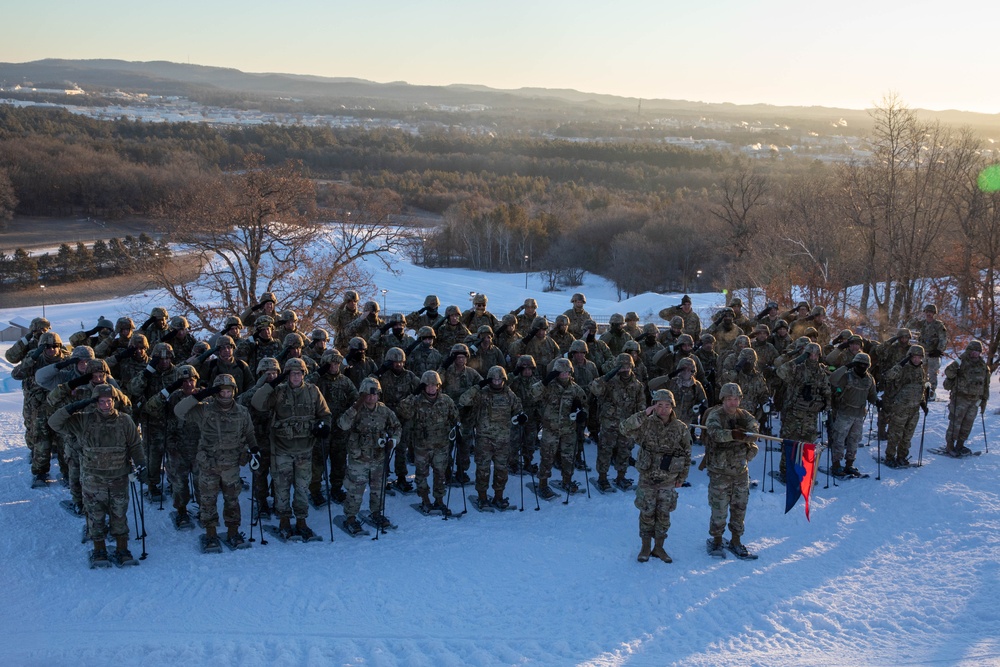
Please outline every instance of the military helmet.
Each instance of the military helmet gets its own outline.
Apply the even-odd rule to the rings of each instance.
[[[560,373],[565,372],[573,373],[573,364],[567,359],[560,357],[554,361],[552,366],[553,370]]]
[[[694,360],[690,357],[683,357],[677,361],[676,368],[679,370],[690,369],[692,373],[696,371],[696,365]]]
[[[486,305],[488,300],[486,295],[481,293],[477,293],[473,298],[473,305]]]
[[[716,314],[716,319],[722,319],[726,317],[733,318],[736,316],[732,308],[726,307],[719,310]]]
[[[589,329],[596,332],[598,328],[597,322],[592,319],[587,319],[583,324],[582,329]]]
[[[326,350],[322,355],[320,361],[321,365],[326,366],[333,364],[341,365],[343,361],[343,355],[336,348]]]
[[[526,309],[530,308],[533,309],[537,309],[538,305],[536,299],[528,297],[524,300],[523,307]]]
[[[794,342],[794,347],[797,351],[801,351],[807,345],[810,343],[810,339],[806,336],[799,336]]]
[[[107,363],[104,359],[92,359],[88,362],[86,372],[91,373],[97,373],[101,372],[106,373],[111,373]]]
[[[62,342],[58,333],[51,331],[45,331],[39,338],[39,347],[44,347],[48,345],[53,345],[58,347],[62,347]]]
[[[129,346],[134,348],[143,349],[148,349],[149,346],[147,337],[144,334],[136,332],[131,335],[129,341]]]
[[[417,333],[417,338],[421,339],[429,337],[432,338],[436,338],[436,334],[435,330],[431,327],[425,325],[420,328]]]
[[[348,347],[351,350],[367,350],[367,342],[363,338],[359,337],[354,337],[349,340]]]
[[[303,340],[299,333],[292,332],[285,335],[283,342],[283,348],[303,348]]]
[[[983,354],[984,348],[983,343],[978,340],[973,340],[966,346],[966,351],[977,351]]]
[[[174,355],[172,346],[168,343],[161,342],[156,344],[153,348],[151,356],[156,359],[169,358],[173,358]]]
[[[640,352],[641,350],[640,346],[638,342],[634,340],[629,340],[624,343],[622,349],[625,352]]]
[[[911,345],[907,352],[907,357],[920,356],[922,357],[925,356],[925,352],[924,348],[920,345]]]
[[[776,301],[771,300],[767,302],[765,307],[765,311],[775,310],[779,307]]]
[[[756,325],[754,331],[756,335],[762,333],[766,336],[770,336],[770,329],[767,324],[761,323]]]
[[[366,394],[371,394],[373,390],[380,393],[382,390],[380,383],[376,378],[369,376],[362,380],[359,386],[359,393],[363,395]]]
[[[682,305],[686,304],[690,304],[693,302],[692,301],[689,295],[686,294],[682,296],[681,303]]]
[[[76,347],[72,350],[71,357],[72,359],[83,360],[90,360],[95,359],[94,349],[86,345],[81,345]]]
[[[363,309],[371,312],[376,313],[380,311],[379,304],[376,302],[378,301],[370,300],[364,303]]]
[[[442,382],[440,376],[436,371],[432,370],[427,370],[421,375],[420,382],[426,385],[434,385],[441,386]]]
[[[816,306],[811,310],[810,315],[812,317],[825,317],[827,313],[825,307],[821,306]]]
[[[445,316],[448,317],[453,316],[451,315],[461,316],[461,312],[460,308],[456,305],[449,305],[445,311]]]
[[[863,344],[863,338],[859,335],[853,334],[847,339],[848,345],[857,343],[858,345]]]
[[[625,315],[625,322],[638,322],[639,318],[638,314],[634,311],[628,311]]]
[[[286,309],[279,313],[276,319],[276,324],[283,324],[288,322],[292,322],[294,323],[298,321],[298,317],[294,310]]]
[[[259,300],[259,306],[269,302],[276,304],[277,302],[275,294],[269,291],[262,294]]]
[[[114,329],[114,324],[110,320],[103,316],[100,316],[97,323],[98,328],[103,329]]]
[[[559,314],[555,319],[555,326],[568,326],[570,322],[569,318],[564,314]]]
[[[681,334],[676,341],[677,346],[685,345],[689,345],[693,346],[694,342],[692,337],[688,334]]]
[[[675,316],[670,319],[669,326],[673,329],[683,329],[684,325],[684,321],[682,317],[679,316]]]
[[[199,380],[200,376],[196,368],[191,365],[185,364],[180,366],[176,370],[176,377],[180,379],[190,379]]]
[[[166,309],[161,307],[153,307],[150,313],[150,317],[154,319],[168,319],[169,317],[168,313]]]
[[[463,343],[455,343],[452,347],[449,354],[453,356],[462,355],[469,357],[470,353],[468,346]]]
[[[729,307],[734,309],[738,307],[742,308],[743,304],[742,299],[738,297],[735,297],[730,300]]]
[[[405,363],[406,357],[404,350],[398,347],[392,347],[385,354],[385,361],[390,362],[396,362]]]
[[[644,325],[642,331],[643,335],[653,335],[655,336],[659,334],[659,330],[656,324],[651,322]]]
[[[305,373],[309,371],[304,359],[292,357],[284,361],[283,372],[288,373],[295,371],[299,371]]]
[[[713,344],[717,341],[713,334],[707,333],[703,333],[700,338],[701,345],[708,344]]]
[[[325,329],[321,328],[315,328],[311,333],[309,338],[313,341],[329,341],[329,333]]]
[[[676,407],[676,402],[673,393],[666,389],[657,389],[651,393],[651,402],[654,403],[662,401],[668,402],[672,407]]]
[[[358,302],[360,299],[359,293],[354,290],[349,290],[345,292],[344,301],[351,301]]]
[[[510,313],[503,316],[501,322],[505,326],[517,327],[518,319],[516,315]]]
[[[751,341],[748,336],[744,334],[739,334],[736,338],[734,342],[735,345],[739,346],[741,345],[745,347],[749,346]]]
[[[623,369],[631,369],[635,367],[634,361],[631,355],[623,352],[616,356],[616,364],[622,366]]]
[[[570,345],[569,350],[570,353],[582,353],[586,354],[590,351],[587,344],[583,339],[578,339],[573,341]]]
[[[783,328],[787,329],[790,327],[785,319],[780,319],[776,321],[774,329],[775,333],[779,329]]]
[[[134,331],[135,327],[134,321],[128,317],[120,317],[116,322],[114,327],[116,332],[129,331]]]
[[[32,319],[29,328],[32,333],[43,333],[51,328],[50,322],[45,317],[37,317]]]
[[[896,338],[911,338],[912,336],[911,331],[906,328],[901,328],[897,330]]]
[[[612,325],[617,324],[624,324],[625,321],[623,316],[619,313],[615,313],[611,315],[608,323]]]
[[[869,355],[863,352],[859,352],[853,357],[852,363],[859,365],[871,366],[871,360]]]
[[[806,344],[803,351],[808,355],[817,354],[817,355],[822,352],[822,348],[816,342],[810,342]]]
[[[804,334],[808,338],[812,339],[818,336],[818,330],[814,327],[810,326],[805,329]]]
[[[937,306],[933,304],[928,304],[923,307],[923,312],[928,313],[937,314],[938,310]]]
[[[265,357],[260,359],[257,365],[256,371],[258,375],[262,375],[262,374],[270,371],[281,372],[281,366],[277,359],[273,357]]]
[[[407,323],[406,316],[401,313],[394,313],[389,317],[389,322],[394,325],[398,323],[405,327]]]
[[[724,399],[733,396],[741,398],[744,396],[740,387],[737,383],[726,383],[721,388],[719,393],[720,399]]]
[[[208,341],[199,341],[192,347],[192,354],[199,355],[210,350],[212,346]],[[218,338],[216,335],[216,341]]]
[[[574,293],[571,298],[571,302],[579,301],[585,304],[587,300],[583,293]]]
[[[424,300],[423,304],[424,308],[431,309],[435,309],[439,307],[440,303],[439,298],[435,295],[427,295]]]
[[[547,319],[543,316],[538,316],[533,319],[531,326],[531,328],[539,330],[547,330],[549,326]]]
[[[841,340],[850,339],[854,335],[852,330],[848,329],[840,330],[840,332],[834,340]]]
[[[238,386],[233,376],[229,374],[220,374],[213,380],[213,387],[227,387],[232,389],[234,396],[238,391]]]
[[[808,301],[799,301],[796,305],[795,309],[798,310],[804,308],[808,310],[811,308],[811,307]]]
[[[516,369],[528,368],[535,369],[536,365],[535,361],[532,355],[521,355],[518,359],[516,365]]]
[[[273,327],[274,323],[274,319],[266,314],[261,316],[257,317],[254,324],[256,329],[260,329],[269,327]]]
[[[214,347],[219,348],[226,346],[231,347],[235,347],[235,342],[233,338],[226,334],[222,334],[217,336],[215,340]]]
[[[115,390],[110,384],[104,383],[93,387],[91,391],[91,397],[96,399],[103,398],[113,398],[115,395]]]
[[[169,320],[169,328],[174,330],[185,329],[189,328],[189,324],[187,319],[182,316],[175,316]]]
[[[487,372],[487,379],[492,381],[498,379],[504,382],[508,381],[507,380],[507,375],[506,371],[503,367],[498,365],[493,365]]]
[[[756,351],[752,348],[747,348],[742,350],[739,354],[738,361],[743,362],[748,361],[752,363],[756,363],[757,359]]]
[[[477,330],[477,334],[481,336],[486,335],[493,336],[494,332],[490,326],[485,324],[480,326]]]

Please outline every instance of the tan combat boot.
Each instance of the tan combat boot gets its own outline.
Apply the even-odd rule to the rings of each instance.
[[[665,538],[656,538],[654,547],[651,552],[651,555],[656,557],[666,563],[672,563],[672,559],[668,554],[663,547],[663,545]]]
[[[421,500],[421,507],[424,511],[428,511],[432,508],[432,504],[429,498],[429,494],[427,491],[423,491],[418,494]]]
[[[637,562],[646,562],[650,559],[652,538],[649,536],[642,536],[642,546],[637,558]]]

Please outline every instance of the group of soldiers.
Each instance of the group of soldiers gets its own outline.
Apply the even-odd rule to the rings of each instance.
[[[613,314],[604,333],[586,310],[584,294],[573,294],[570,308],[550,322],[532,298],[500,318],[489,311],[487,296],[478,293],[467,311],[428,295],[419,311],[382,318],[377,304],[350,290],[326,319],[332,330],[300,331],[294,310],[280,310],[274,293],[266,293],[241,315],[228,317],[209,339],[198,340],[186,319],[157,306],[139,327],[127,316],[73,334],[66,346],[43,317],[6,354],[23,386],[25,432],[35,484],[45,485],[55,454],[77,513],[86,516],[95,561],[128,562],[128,476],[133,469],[148,485],[150,499],[161,500],[170,488],[177,529],[192,527],[188,505],[196,500],[205,548],[247,546],[240,525],[241,466],[250,464],[254,521],[277,516],[279,537],[316,538],[307,521],[310,504],[342,503],[346,532],[361,533],[360,516],[381,530],[391,525],[383,510],[386,489],[417,493],[423,513],[451,514],[444,497],[449,483],[473,483],[479,508],[510,509],[505,490],[510,473],[537,474],[536,493],[544,499],[581,492],[573,472],[586,469],[583,446],[586,435],[597,445],[595,486],[603,493],[634,486],[626,474],[631,464],[640,472],[635,498],[642,544],[638,559],[671,561],[663,546],[679,489],[688,475],[694,442],[704,445],[711,511],[709,550],[718,555],[724,545],[739,557],[753,557],[741,543],[749,486],[748,463],[757,452],[756,437],[780,411],[782,438],[816,443],[827,413],[834,475],[858,474],[855,459],[869,405],[877,406],[887,465],[906,466],[919,409],[933,399],[938,367],[949,340],[932,304],[923,317],[881,344],[845,330],[833,335],[822,307],[802,302],[783,315],[772,301],[751,321],[738,298],[719,310],[705,329],[688,296],[659,314],[670,326],[641,325],[637,313]],[[961,457],[978,409],[986,410],[990,373],[976,340],[945,371],[945,388],[952,392],[946,452]],[[220,537],[217,499],[222,493],[225,535]],[[107,554],[106,535],[116,539],[115,553]],[[369,512],[360,511],[365,490],[369,490]],[[722,541],[728,517],[730,540]]]

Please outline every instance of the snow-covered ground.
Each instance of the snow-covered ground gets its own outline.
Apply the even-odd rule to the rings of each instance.
[[[873,447],[860,451],[859,464],[873,478],[815,487],[810,523],[799,506],[785,516],[783,487],[767,482],[751,492],[745,542],[761,555],[759,561],[713,560],[704,553],[709,518],[706,475],[692,468],[689,488],[683,488],[666,546],[675,563],[636,563],[639,542],[634,493],[573,497],[568,505],[542,501],[538,512],[530,488],[523,488],[526,511],[494,515],[470,511],[458,521],[424,517],[408,506],[414,497],[389,497],[386,512],[400,527],[377,541],[349,538],[336,529],[330,544],[326,510],[310,509],[310,523],[327,541],[308,544],[256,543],[249,551],[202,556],[195,533],[175,533],[166,512],[147,507],[147,557],[137,569],[90,571],[79,537],[82,523],[57,505],[69,492],[60,486],[33,491],[23,434],[20,391],[0,392],[0,504],[2,569],[0,664],[429,665],[533,664],[538,665],[821,665],[1000,664],[997,599],[1000,594],[1000,458],[992,454],[956,461],[924,453],[924,467],[876,472]],[[416,309],[427,292],[466,306],[470,289],[488,293],[493,312],[507,311],[524,300],[523,274],[506,276],[406,267],[400,277],[378,276],[389,310]],[[148,311],[150,299],[47,307],[56,330],[65,335],[102,315]],[[677,302],[677,296],[644,295],[618,305],[609,286],[593,282],[582,287],[594,316],[636,310],[643,314]],[[925,448],[942,445],[948,405],[935,401],[926,422]],[[554,314],[567,308],[569,294],[535,295],[543,312]],[[40,314],[39,309],[0,310],[0,321]],[[722,302],[717,295],[692,295],[703,312]],[[520,480],[515,476],[506,490],[513,503],[522,504]],[[996,416],[985,422],[991,444],[1000,447]],[[983,449],[983,434],[978,424],[969,446]],[[763,458],[752,462],[752,478],[761,479]],[[244,531],[248,531],[249,499],[243,499]],[[451,508],[462,509],[461,496],[453,492]]]

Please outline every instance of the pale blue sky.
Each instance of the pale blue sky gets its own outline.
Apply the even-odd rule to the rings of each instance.
[[[998,59],[995,34],[1000,22],[1000,3],[856,0],[822,3],[795,0],[601,3],[588,0],[371,2],[258,1],[224,2],[177,0],[165,3],[46,0],[3,0],[0,62],[22,62],[49,57],[171,61],[238,68],[250,72],[285,72],[428,84],[473,83],[502,88],[529,86],[558,87],[631,96],[721,102],[868,107],[892,90],[912,107],[1000,112],[1000,88],[987,72]]]

